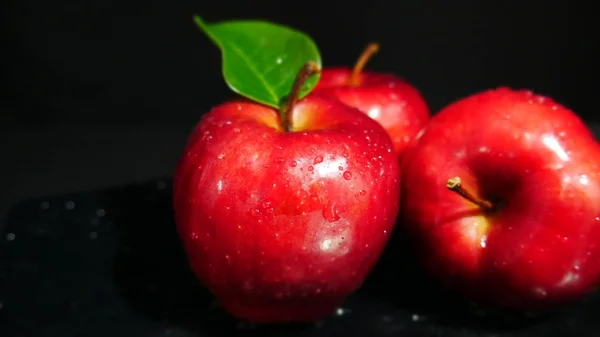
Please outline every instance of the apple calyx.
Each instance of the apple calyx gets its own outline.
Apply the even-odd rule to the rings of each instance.
[[[368,61],[372,58],[372,56],[378,52],[380,47],[378,43],[369,43],[358,59],[353,69],[350,77],[348,81],[348,85],[352,87],[357,87],[360,83],[360,75]]]
[[[446,186],[449,190],[454,192],[458,194],[467,200],[475,204],[481,208],[485,212],[493,212],[495,209],[494,205],[489,201],[478,197],[474,195],[464,188],[462,185],[461,179],[458,177],[453,177],[448,180]]]
[[[284,131],[288,132],[292,130],[292,117],[291,119],[292,112],[299,98],[299,95],[305,82],[312,76],[318,74],[321,70],[319,66],[316,62],[309,61],[302,67],[296,78],[286,102],[282,106],[280,110],[280,114],[282,126]]]

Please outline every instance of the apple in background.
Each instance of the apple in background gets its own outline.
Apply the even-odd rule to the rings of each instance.
[[[314,92],[332,96],[348,105],[359,109],[381,124],[388,133],[393,142],[395,150],[400,157],[407,145],[424,126],[429,118],[429,109],[425,100],[419,91],[409,83],[391,74],[362,71],[368,60],[380,47],[376,44],[370,44],[363,53],[353,69],[338,67],[327,68],[322,71],[321,78]]]
[[[249,101],[226,102],[204,116],[193,132],[178,165],[174,179],[174,208],[178,230],[195,274],[215,296],[225,310],[238,318],[259,323],[319,320],[333,313],[345,298],[359,287],[378,260],[395,224],[399,206],[399,164],[390,139],[382,127],[359,111],[331,98],[312,94],[299,101],[291,101],[283,123],[277,110]]]
[[[451,104],[439,112],[406,151],[402,169],[401,223],[413,234],[424,266],[450,289],[458,290],[476,301],[499,308],[521,311],[555,309],[561,304],[576,300],[596,288],[600,277],[600,147],[584,123],[571,111],[549,98],[537,95],[529,91],[501,88],[475,94]]]

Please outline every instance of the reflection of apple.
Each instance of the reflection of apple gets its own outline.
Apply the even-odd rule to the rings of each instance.
[[[449,286],[483,302],[515,309],[538,309],[581,297],[596,287],[600,276],[600,147],[582,121],[572,112],[548,98],[538,96],[528,91],[516,91],[503,88],[475,94],[448,106],[431,119],[423,133],[409,146],[404,160],[401,216],[404,223],[416,236],[422,258],[430,271]]]
[[[309,321],[321,319],[335,311],[344,298],[359,287],[378,259],[394,226],[399,206],[399,172],[398,161],[389,138],[382,127],[362,113],[333,99],[311,95],[289,106],[288,119],[282,123],[277,110],[250,102],[231,102],[220,105],[205,115],[193,132],[178,166],[174,180],[174,206],[178,228],[192,267],[198,277],[217,298],[223,308],[239,318],[258,322]]]
[[[361,56],[353,69],[333,67],[323,70],[320,80],[314,92],[332,96],[351,106],[359,109],[380,123],[388,133],[392,140],[397,153],[401,155],[408,144],[426,123],[429,117],[429,109],[425,100],[417,89],[409,83],[391,74],[362,71],[367,61],[378,49],[378,44],[370,44]]]

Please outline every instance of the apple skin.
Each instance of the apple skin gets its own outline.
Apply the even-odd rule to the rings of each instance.
[[[420,263],[446,287],[486,306],[520,312],[551,311],[579,299],[596,288],[600,274],[600,147],[584,123],[571,111],[547,97],[536,95],[530,91],[500,88],[475,94],[447,106],[431,119],[427,126],[406,152],[402,170],[401,224],[412,235],[419,252]],[[498,207],[494,213],[484,214],[478,207],[446,188],[447,179],[459,176],[465,189],[482,198],[497,203]]]
[[[350,293],[359,288],[378,260],[395,224],[399,208],[400,174],[398,161],[391,142],[384,129],[359,111],[330,98],[311,95],[298,102],[292,111],[292,131],[284,133],[277,110],[246,101],[223,103],[204,116],[193,132],[178,165],[174,179],[174,209],[178,231],[195,274],[214,295],[226,311],[238,318],[259,323],[316,321],[330,315]]]
[[[388,133],[394,145],[395,150],[400,157],[408,145],[414,137],[426,124],[430,116],[429,108],[426,101],[419,91],[409,83],[391,74],[364,71],[360,73],[358,85],[352,87],[349,83],[352,73],[351,69],[340,67],[332,67],[323,70],[318,84],[314,92],[333,97],[350,106],[357,108],[381,124]]]

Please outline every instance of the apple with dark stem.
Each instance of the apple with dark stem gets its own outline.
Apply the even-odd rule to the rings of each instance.
[[[429,108],[421,93],[411,84],[391,74],[362,71],[372,55],[379,50],[379,44],[371,43],[360,56],[353,69],[338,67],[327,68],[322,71],[321,78],[314,92],[332,96],[348,105],[359,109],[381,124],[388,133],[393,142],[395,150],[400,157],[407,145],[424,126],[429,118]]]
[[[241,100],[222,104],[204,116],[193,132],[178,165],[174,179],[174,207],[178,230],[194,273],[215,296],[223,308],[234,316],[251,322],[307,322],[321,319],[333,313],[345,298],[360,286],[379,258],[395,224],[399,206],[399,164],[392,144],[383,127],[359,111],[331,98],[311,94],[300,100],[296,99],[302,83],[312,74],[319,70],[315,64],[309,62],[299,75],[287,105],[281,116],[277,110],[257,103]]]
[[[589,130],[576,114],[547,97],[537,95],[529,91],[501,88],[475,94],[449,105],[432,118],[427,126],[405,153],[402,171],[401,223],[412,233],[424,266],[446,286],[479,302],[493,307],[521,311],[551,310],[561,304],[579,299],[597,286],[600,278],[600,147]]]

